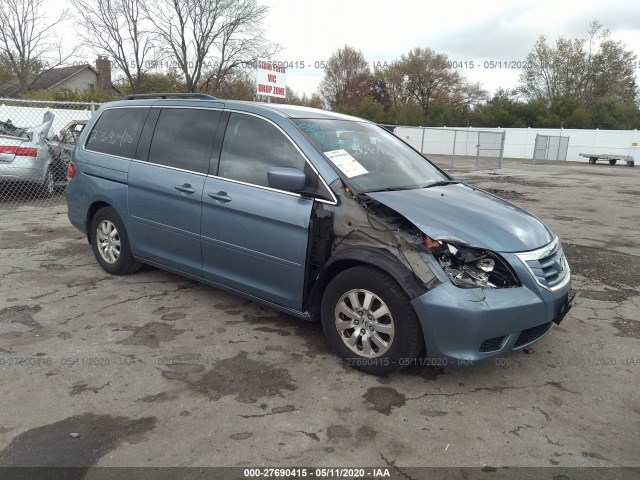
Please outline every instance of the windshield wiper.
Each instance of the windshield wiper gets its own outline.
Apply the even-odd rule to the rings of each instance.
[[[411,186],[407,186],[389,187],[364,191],[359,193],[367,194],[366,193],[380,192],[393,191],[408,190],[424,188],[424,186],[422,185],[413,185]]]
[[[402,186],[390,187],[383,188],[363,191],[358,193],[363,194],[377,192],[397,191],[404,190],[410,190],[426,188],[437,186],[442,186],[444,185],[461,183],[460,181],[454,180],[444,180],[428,184],[422,184]]]
[[[455,180],[442,180],[444,181],[439,181],[431,183],[423,187],[424,188],[428,188],[438,186],[443,186],[451,184],[458,184],[462,182]]]

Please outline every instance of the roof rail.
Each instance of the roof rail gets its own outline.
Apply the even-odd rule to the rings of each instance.
[[[154,93],[150,94],[135,94],[127,95],[123,100],[131,100],[149,98],[157,98],[166,99],[170,97],[185,98],[195,98],[203,100],[218,100],[217,98],[206,94],[198,93]]]

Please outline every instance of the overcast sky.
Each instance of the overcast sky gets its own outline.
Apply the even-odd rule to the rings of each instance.
[[[504,68],[507,63],[523,61],[539,35],[544,34],[551,40],[559,36],[585,36],[591,20],[597,19],[610,30],[614,39],[621,40],[640,57],[640,3],[636,0],[588,0],[572,1],[552,0],[492,1],[462,0],[433,2],[401,0],[325,0],[319,1],[257,0],[270,8],[266,24],[268,41],[280,43],[284,47],[277,60],[305,63],[305,68],[290,68],[287,72],[287,86],[300,93],[314,93],[322,77],[323,71],[315,67],[316,62],[326,61],[335,50],[347,44],[361,50],[371,65],[389,63],[415,47],[426,47],[447,54],[450,60],[462,63],[460,71],[473,81],[479,81],[491,93],[500,87],[511,88],[516,87],[520,70]],[[485,61],[503,61],[502,68],[485,68]],[[46,0],[53,13],[61,8],[62,3]],[[474,68],[468,68],[473,60]]]
[[[462,67],[461,71],[471,80],[480,82],[492,93],[499,87],[516,87],[520,70],[484,69],[484,60],[519,61],[523,61],[540,34],[544,34],[551,39],[561,36],[584,36],[591,20],[598,19],[610,30],[614,39],[623,41],[640,56],[640,4],[637,0],[523,1],[508,1],[444,0],[436,2],[399,0],[389,1],[334,0],[312,1],[269,0],[270,11],[268,24],[270,40],[280,43],[285,49],[280,56],[282,60],[305,60],[306,69],[288,69],[287,84],[293,90],[310,93],[315,91],[323,72],[314,68],[315,60],[326,60],[337,49],[346,44],[361,50],[371,65],[377,62],[390,62],[415,47],[428,47],[438,52],[446,53],[451,61],[474,61],[474,69]]]

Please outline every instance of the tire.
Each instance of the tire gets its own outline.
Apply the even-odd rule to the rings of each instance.
[[[610,159],[609,162],[610,165],[615,165],[617,163],[617,159]]]
[[[346,270],[335,277],[324,291],[321,308],[321,320],[326,337],[344,363],[366,373],[383,376],[398,370],[412,361],[422,350],[424,341],[417,316],[406,294],[394,280],[386,274],[371,267],[360,266]]]
[[[597,160],[597,158],[592,157],[590,158],[589,159],[589,163],[591,164],[595,164]]]
[[[627,164],[628,167],[634,167],[634,161],[632,160],[630,161],[628,161]]]
[[[92,248],[97,261],[105,272],[114,275],[123,275],[133,273],[139,270],[142,265],[134,259],[131,252],[126,229],[118,213],[111,207],[104,207],[96,212],[92,220],[90,234]]]
[[[51,166],[49,166],[45,174],[45,178],[43,182],[40,187],[41,197],[45,198],[49,198],[53,196],[55,192],[55,178],[54,173]]]

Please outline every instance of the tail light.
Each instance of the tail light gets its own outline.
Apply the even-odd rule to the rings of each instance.
[[[38,149],[33,147],[6,146],[0,146],[0,154],[11,154],[16,156],[29,157],[37,157],[38,153]]]
[[[76,167],[75,163],[71,161],[68,165],[67,179],[70,180],[75,177],[76,171]]]

